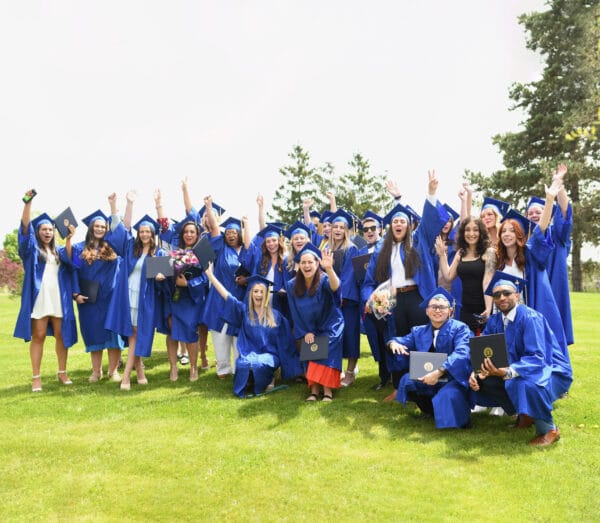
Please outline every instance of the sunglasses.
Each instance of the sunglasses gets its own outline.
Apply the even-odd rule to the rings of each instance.
[[[363,227],[363,232],[375,232],[377,230],[377,226],[369,226],[367,227]]]
[[[495,299],[497,299],[501,297],[502,296],[507,297],[512,295],[513,293],[514,295],[514,291],[504,290],[503,291],[499,291],[493,292],[492,297]]]

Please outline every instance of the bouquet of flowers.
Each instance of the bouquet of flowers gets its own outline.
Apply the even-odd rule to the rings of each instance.
[[[392,314],[392,311],[396,304],[395,290],[391,285],[391,281],[389,280],[381,284],[376,288],[368,302],[369,307],[377,319],[380,319]]]
[[[193,251],[188,249],[177,249],[169,252],[169,257],[172,259],[175,279],[182,274],[188,279],[196,277],[201,269],[198,267],[199,261]],[[172,300],[176,302],[179,298],[179,288],[176,287]]]

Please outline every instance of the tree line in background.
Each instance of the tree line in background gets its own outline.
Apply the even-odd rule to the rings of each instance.
[[[592,261],[581,262],[582,244],[600,245],[600,142],[595,133],[574,133],[579,127],[592,129],[600,109],[600,0],[550,0],[546,11],[522,15],[519,20],[527,32],[527,47],[539,53],[545,60],[541,78],[534,82],[513,84],[510,94],[514,109],[522,109],[526,115],[519,131],[495,135],[492,140],[502,152],[504,168],[489,175],[466,170],[466,178],[479,193],[509,201],[516,208],[524,209],[530,195],[545,196],[544,184],[550,184],[552,171],[559,162],[567,164],[569,170],[564,182],[573,206],[573,228],[571,258],[571,286],[574,291],[598,290],[600,279],[600,263]],[[313,209],[321,211],[329,206],[326,191],[334,190],[338,207],[351,210],[360,216],[368,209],[382,213],[389,200],[386,193],[384,177],[371,174],[369,161],[358,152],[353,155],[344,174],[338,177],[331,162],[317,167],[310,165],[310,155],[301,145],[295,145],[289,155],[291,163],[278,169],[283,181],[274,194],[272,219],[290,224],[301,217],[303,200],[313,199]],[[20,268],[15,231],[4,239],[4,251],[0,251],[0,287],[20,292]]]

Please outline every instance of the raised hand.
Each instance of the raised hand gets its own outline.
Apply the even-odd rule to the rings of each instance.
[[[386,185],[386,189],[389,194],[395,199],[397,199],[401,198],[401,192],[399,187],[396,183],[395,181],[389,179],[385,181]]]
[[[434,169],[428,171],[428,191],[429,195],[434,195],[436,192],[439,184],[439,180],[437,179],[436,174]]]

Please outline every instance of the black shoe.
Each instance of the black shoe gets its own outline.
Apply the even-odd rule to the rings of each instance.
[[[384,389],[389,383],[390,382],[381,382],[372,388],[376,391],[380,391]]]

